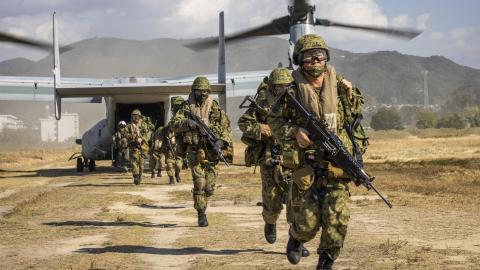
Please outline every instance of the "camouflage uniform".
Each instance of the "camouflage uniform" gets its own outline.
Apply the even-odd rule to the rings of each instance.
[[[283,202],[287,201],[287,221],[291,222],[289,207],[289,202],[286,198],[291,182],[291,178],[287,169],[281,165],[281,144],[271,136],[262,135],[262,127],[267,124],[266,120],[268,112],[272,103],[276,97],[272,88],[276,84],[290,84],[293,80],[288,69],[278,69],[273,70],[269,77],[265,78],[258,88],[255,102],[264,109],[250,108],[239,118],[238,123],[239,128],[243,132],[242,141],[248,146],[245,152],[246,165],[260,165],[260,169],[262,182],[262,198],[263,208],[262,215],[266,224],[265,232],[265,236],[268,242],[273,243],[276,237],[269,239],[267,225],[276,223],[283,207]],[[277,233],[271,232],[274,236]],[[269,230],[275,230],[274,227]]]
[[[176,157],[176,149],[175,138],[173,132],[171,132],[171,129],[168,124],[167,126],[158,128],[155,132],[154,138],[161,143],[159,144],[160,148],[155,152],[161,153],[164,158],[163,162],[166,166],[166,170],[170,180],[170,184],[174,184],[176,179],[178,183],[181,180],[179,174],[182,164],[182,160]]]
[[[172,118],[163,133],[163,152],[165,156],[165,163],[168,177],[169,175],[170,184],[174,184],[176,179],[176,182],[181,182],[180,173],[181,168],[182,170],[183,160],[182,155],[184,154],[181,148],[182,144],[183,145],[181,136],[175,135],[171,127],[171,125],[173,118],[181,107],[184,105],[185,101],[181,96],[171,97],[171,106]]]
[[[152,134],[152,138],[150,148],[150,157],[149,162],[151,171],[151,177],[154,178],[156,172],[158,177],[162,177],[161,172],[164,168],[165,159],[165,155],[163,151],[162,150],[162,139],[160,135],[159,137],[160,132],[163,128],[164,127],[159,127],[158,129],[154,131],[154,134]]]
[[[128,145],[126,129],[126,124],[124,124],[125,126],[120,125],[118,126],[118,130],[113,136],[113,144],[117,151],[117,156],[115,162],[115,166],[119,168],[122,168],[126,173],[128,170],[127,166],[129,161]],[[126,122],[122,121],[120,121],[124,123]]]
[[[149,126],[143,123],[141,118],[138,123],[134,123],[133,121],[127,125],[126,129],[127,139],[128,139],[129,153],[132,169],[132,173],[134,180],[134,184],[140,184],[144,166],[144,159],[147,154],[149,149],[148,144],[150,132]],[[132,117],[137,116],[141,117],[141,113],[138,109],[132,110]]]
[[[290,238],[287,247],[287,256],[291,255],[289,251],[290,243],[294,246],[312,240],[322,227],[320,243],[317,252],[320,256],[318,269],[331,269],[334,260],[338,257],[346,235],[350,212],[349,208],[350,196],[348,183],[350,182],[349,176],[344,174],[342,170],[326,160],[323,152],[313,145],[304,149],[299,147],[296,137],[298,130],[305,125],[305,119],[301,118],[282,100],[272,108],[272,113],[267,120],[277,138],[283,138],[283,161],[285,166],[293,169],[292,177],[294,182],[291,193],[292,199],[292,211],[294,220],[289,230]],[[308,49],[315,49],[320,48],[326,52],[326,59],[329,59],[328,48],[322,39],[315,35],[305,35],[296,44],[294,54],[294,62],[301,67],[292,74],[295,80],[295,88],[291,90],[304,107],[326,120],[331,130],[336,133],[347,148],[352,152],[352,144],[344,128],[344,123],[350,119],[345,115],[346,106],[350,107],[349,111],[362,111],[363,100],[358,89],[354,89],[352,99],[345,98],[345,92],[342,84],[336,81],[343,78],[337,77],[333,67],[326,65],[320,75],[324,75],[322,89],[314,89],[306,78],[306,74],[313,74],[318,71],[303,69],[301,55]],[[290,262],[295,264],[299,261],[293,260],[289,257]],[[314,194],[318,195],[318,201],[314,199]]]
[[[171,122],[172,128],[176,135],[182,137],[182,144],[181,148],[185,150],[186,157],[188,166],[191,171],[194,185],[193,192],[194,207],[197,211],[199,216],[199,226],[208,226],[208,222],[206,222],[205,210],[207,206],[207,198],[213,195],[215,187],[215,182],[217,174],[217,168],[218,158],[193,124],[186,114],[184,110],[189,109],[203,121],[217,137],[226,141],[231,147],[232,143],[230,121],[227,115],[220,107],[218,103],[211,98],[208,94],[210,87],[209,81],[204,77],[197,77],[192,86],[192,92],[184,106],[179,110]],[[233,156],[233,149],[230,149],[232,153]]]

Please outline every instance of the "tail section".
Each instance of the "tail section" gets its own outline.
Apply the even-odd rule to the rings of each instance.
[[[61,85],[60,61],[60,56],[58,38],[57,22],[56,17],[56,12],[53,13],[53,68],[54,90],[54,102],[55,118],[60,121],[61,115],[61,98],[58,94],[57,87]]]
[[[224,21],[224,13],[223,11],[219,13],[219,40],[218,63],[218,83],[221,84],[225,84],[226,82],[226,75],[225,52],[225,44]],[[225,91],[221,94],[219,94],[219,101],[220,105],[225,112],[226,110],[226,85],[225,87]]]

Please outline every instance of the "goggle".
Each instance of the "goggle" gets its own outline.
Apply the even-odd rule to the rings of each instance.
[[[303,61],[303,63],[310,63],[321,62],[327,59],[327,56],[325,51],[323,50],[312,50],[314,51],[310,51],[304,54]]]

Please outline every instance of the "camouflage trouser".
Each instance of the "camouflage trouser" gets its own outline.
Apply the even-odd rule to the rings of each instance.
[[[304,191],[299,188],[296,184],[292,184],[292,210],[294,220],[290,227],[290,234],[296,239],[302,242],[308,242],[314,238],[320,228],[322,229],[320,243],[316,253],[321,254],[325,252],[334,260],[339,256],[347,231],[347,227],[350,216],[349,204],[350,200],[350,195],[348,189],[348,183],[346,180],[332,179],[324,180],[329,185],[323,185],[316,182],[313,186],[319,185],[324,187],[319,190],[319,194],[324,196],[317,201],[313,198],[312,187]]]
[[[262,182],[262,198],[263,208],[262,215],[265,222],[269,224],[274,224],[276,223],[283,208],[283,204],[285,197],[288,194],[289,184],[286,182],[282,184],[277,184],[274,177],[274,166],[260,165],[260,169]],[[290,205],[289,201],[287,199],[287,220],[290,224],[291,218],[291,211],[289,211]]]
[[[163,153],[155,151],[152,151],[150,155],[149,165],[151,170],[164,170],[165,156]]]
[[[167,174],[169,177],[173,177],[180,172],[182,165],[182,159],[178,157],[176,159],[171,157],[172,156],[168,156],[165,161]]]
[[[119,148],[117,154],[116,166],[125,170],[127,169],[127,167],[129,160],[129,149],[127,148]]]
[[[142,154],[142,150],[141,150],[138,148],[130,148],[129,151],[130,160],[132,168],[132,174],[133,176],[137,175],[142,176],[143,171],[144,167],[144,159]]]
[[[217,169],[215,165],[209,163],[205,160],[199,160],[199,147],[194,145],[188,145],[186,153],[187,162],[192,174],[193,184],[194,186],[192,192],[193,193],[194,207],[196,209],[206,209],[207,205],[208,197],[212,196],[214,192],[217,173]]]

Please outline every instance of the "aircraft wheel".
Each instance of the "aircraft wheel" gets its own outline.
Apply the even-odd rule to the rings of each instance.
[[[96,167],[95,160],[91,159],[90,161],[89,159],[88,167],[90,172],[95,171],[96,169]]]
[[[84,163],[82,158],[80,157],[79,156],[76,160],[77,163],[76,166],[77,164],[76,168],[77,172],[83,172],[84,168]]]

